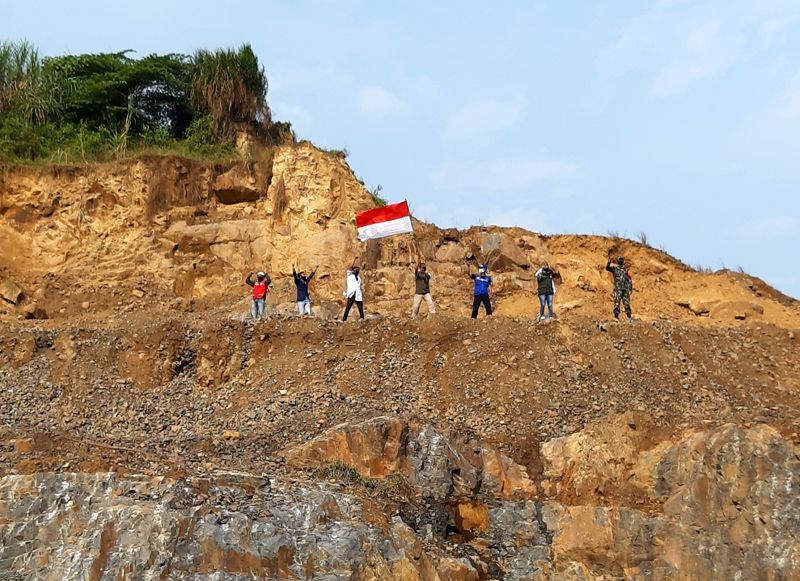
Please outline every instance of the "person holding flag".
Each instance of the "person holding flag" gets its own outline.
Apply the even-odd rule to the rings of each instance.
[[[376,239],[403,234],[414,234],[413,226],[407,200],[399,203],[391,204],[356,213],[355,219],[359,240],[363,242]],[[351,307],[355,304],[359,310],[360,318],[364,320],[362,283],[359,268],[353,261],[353,265],[347,271],[346,290],[343,294],[347,299],[342,321],[346,321]]]
[[[371,209],[356,214],[356,224],[359,239],[363,242],[368,240],[409,233],[414,234],[409,207],[407,201]]]
[[[413,299],[411,315],[412,320],[416,318],[419,312],[420,307],[423,300],[427,303],[428,313],[431,315],[436,313],[436,308],[430,290],[430,286],[431,274],[427,272],[426,264],[418,257],[418,263],[414,271],[415,277],[415,294]]]

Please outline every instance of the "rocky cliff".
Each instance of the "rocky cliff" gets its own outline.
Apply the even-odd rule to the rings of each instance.
[[[797,533],[800,523],[800,464],[796,449],[770,428],[741,429],[731,425],[663,440],[655,439],[646,421],[628,416],[542,445],[542,472],[533,480],[522,466],[474,439],[448,438],[428,425],[382,417],[360,424],[345,424],[285,453],[290,464],[321,480],[219,473],[205,478],[167,478],[62,472],[4,477],[0,482],[3,570],[22,579],[181,579],[185,578],[360,579],[713,579],[793,579],[800,575]]]
[[[368,244],[356,240],[353,214],[375,203],[342,158],[305,144],[253,152],[248,163],[217,164],[158,156],[98,166],[4,168],[0,198],[0,579],[422,579],[427,580],[800,579],[800,407],[800,308],[796,302],[743,273],[699,273],[660,251],[629,241],[598,237],[546,236],[518,229],[487,227],[458,231],[416,221],[416,242],[401,237]],[[489,261],[495,277],[497,317],[473,321],[465,317],[471,295],[464,267],[469,256]],[[608,255],[625,254],[634,271],[634,323],[609,321],[611,281],[603,269]],[[356,257],[364,267],[368,321],[344,324],[337,320],[344,269]],[[408,321],[413,282],[409,262],[417,248],[429,263],[439,314]],[[562,271],[555,324],[534,322],[535,268],[545,259]],[[248,323],[245,273],[266,268],[275,281],[268,321]],[[318,318],[293,318],[292,264],[321,267],[312,289]]]
[[[737,325],[750,320],[794,328],[800,326],[800,310],[796,302],[749,276],[726,271],[714,274],[697,272],[663,252],[626,240],[587,236],[545,236],[515,228],[485,227],[459,231],[416,222],[416,243],[407,236],[364,244],[357,241],[353,215],[376,203],[342,158],[303,144],[256,152],[249,163],[212,164],[177,158],[145,158],[103,165],[4,168],[0,190],[0,282],[14,286],[3,292],[0,314],[57,318],[86,312],[101,313],[130,306],[120,295],[120,287],[137,289],[138,301],[185,310],[190,305],[244,308],[234,302],[248,295],[242,281],[249,270],[265,269],[276,281],[272,302],[291,308],[293,286],[290,275],[293,262],[306,269],[321,265],[313,294],[329,316],[340,308],[344,270],[356,258],[364,267],[368,310],[384,314],[406,312],[414,282],[409,263],[418,249],[434,276],[433,291],[444,312],[461,317],[467,312],[470,291],[465,259],[472,256],[489,263],[495,278],[495,301],[499,314],[532,317],[536,291],[533,273],[545,259],[563,274],[558,303],[560,314],[597,315],[609,312],[611,280],[603,268],[608,257],[625,254],[635,279],[634,308],[640,316],[715,325]]]

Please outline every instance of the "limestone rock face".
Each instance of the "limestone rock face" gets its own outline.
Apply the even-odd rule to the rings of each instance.
[[[546,502],[544,519],[553,536],[553,550],[560,560],[593,579],[598,572],[640,579],[751,579],[796,578],[800,573],[800,545],[796,539],[800,528],[800,463],[796,449],[771,428],[762,426],[747,430],[730,425],[713,431],[692,433],[680,441],[647,446],[640,438],[627,436],[610,439],[600,434],[599,444],[587,447],[596,434],[580,434],[545,444],[542,453],[546,474],[556,477],[582,503],[571,506]],[[600,492],[624,494],[640,491],[634,506],[598,506],[597,494],[588,493],[594,483]],[[589,455],[598,458],[592,465],[584,462]]]
[[[482,495],[497,497],[532,497],[535,493],[534,483],[529,479],[525,469],[492,448],[473,442],[473,446],[452,441],[429,426],[392,417],[380,417],[358,424],[343,424],[305,444],[288,451],[287,460],[295,466],[318,468],[334,462],[339,462],[356,469],[362,476],[383,478],[391,474],[401,474],[436,500],[442,501],[451,498],[467,498]]]
[[[40,474],[29,476],[8,476],[0,480],[0,521],[2,541],[0,576],[42,580],[83,579],[406,579],[478,580],[477,572],[468,561],[427,552],[403,521],[367,523],[360,503],[351,496],[316,485],[307,487],[242,475],[222,475],[210,479],[186,480],[120,478],[112,474]]]
[[[331,462],[343,463],[376,482],[397,474],[410,487],[398,504],[362,488],[316,481],[312,472],[269,478],[236,474],[181,480],[98,474],[59,474],[7,475],[0,482],[0,577],[50,579],[92,578],[265,579],[565,580],[796,579],[800,574],[800,464],[797,449],[768,426],[746,429],[732,425],[667,440],[642,417],[626,416],[541,445],[542,480],[538,481],[502,454],[481,443],[443,435],[430,426],[385,416],[358,424],[344,424],[307,443],[285,452],[291,466],[317,469]]]

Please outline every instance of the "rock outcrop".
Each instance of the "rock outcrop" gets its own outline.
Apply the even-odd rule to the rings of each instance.
[[[122,478],[112,474],[80,474],[68,473],[5,477],[0,482],[0,521],[1,525],[0,577],[60,581],[64,579],[433,579],[460,581],[478,580],[477,572],[467,559],[450,557],[437,551],[425,552],[420,541],[400,519],[371,522],[361,501],[341,491],[339,486],[296,483],[227,473],[210,479],[189,480]]]
[[[343,424],[305,444],[287,451],[288,462],[296,467],[317,468],[336,462],[344,464],[357,470],[362,476],[384,478],[393,474],[402,475],[436,501],[457,501],[461,499],[488,496],[502,498],[533,498],[536,490],[525,469],[495,450],[473,439],[457,444],[427,425],[422,425],[417,421],[408,422],[398,418],[381,417],[359,424]]]
[[[191,578],[345,579],[534,580],[576,579],[795,579],[800,573],[800,462],[797,449],[765,425],[746,430],[732,425],[664,440],[629,416],[541,445],[543,472],[537,484],[515,462],[477,442],[447,438],[429,426],[389,417],[339,427],[286,453],[292,465],[315,470],[289,478],[223,474],[197,479],[124,477],[113,474],[35,474],[0,479],[0,574],[42,579]],[[323,467],[345,465],[363,476],[343,482],[313,480]],[[393,478],[400,474],[408,491],[397,499],[370,484]]]

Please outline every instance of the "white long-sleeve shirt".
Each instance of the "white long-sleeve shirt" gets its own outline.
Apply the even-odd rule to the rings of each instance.
[[[356,301],[363,301],[363,297],[361,284],[362,282],[361,278],[352,271],[348,269],[346,277],[346,290],[345,295],[347,298],[354,297]]]

